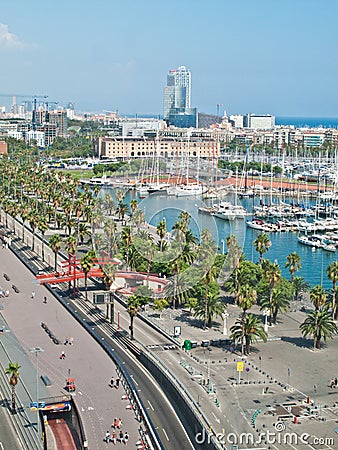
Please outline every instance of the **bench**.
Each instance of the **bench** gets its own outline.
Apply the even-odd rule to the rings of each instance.
[[[47,375],[41,375],[41,378],[43,382],[45,385],[46,386],[51,386],[52,384],[52,383]]]

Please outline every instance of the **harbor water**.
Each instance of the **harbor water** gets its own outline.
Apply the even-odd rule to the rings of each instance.
[[[201,231],[205,228],[209,229],[215,242],[217,243],[220,253],[227,251],[226,244],[226,238],[231,234],[236,235],[247,259],[257,263],[259,256],[253,244],[260,231],[247,227],[246,221],[242,219],[229,221],[216,218],[197,209],[201,206],[210,206],[212,201],[204,201],[196,197],[182,197],[170,196],[160,193],[155,193],[141,199],[135,190],[127,190],[124,201],[128,204],[133,199],[138,200],[139,206],[145,213],[146,221],[150,224],[155,226],[164,218],[169,232],[177,220],[181,211],[188,211],[191,217],[190,226],[191,231],[199,238]],[[289,279],[289,272],[285,265],[287,256],[292,252],[296,252],[300,255],[302,268],[295,274],[302,277],[312,286],[320,284],[329,289],[333,286],[326,274],[326,269],[330,263],[337,260],[337,252],[328,252],[320,248],[314,248],[300,244],[297,240],[299,232],[275,232],[269,234],[272,245],[264,255],[265,258],[278,263],[284,276]],[[252,208],[252,200],[248,199],[238,200],[249,212]],[[234,201],[233,196],[229,195],[224,199],[228,201]],[[114,189],[110,190],[114,195]]]

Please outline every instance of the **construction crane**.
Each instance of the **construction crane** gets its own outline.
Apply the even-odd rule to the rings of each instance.
[[[12,97],[13,101],[12,103],[12,107],[17,104],[15,103],[17,98],[22,98],[29,99],[29,98],[33,99],[32,123],[32,124],[34,132],[35,130],[36,132],[36,125],[37,127],[36,120],[36,113],[37,99],[48,99],[48,95],[35,95],[29,94],[31,95],[19,94],[1,94],[0,92],[0,97]]]

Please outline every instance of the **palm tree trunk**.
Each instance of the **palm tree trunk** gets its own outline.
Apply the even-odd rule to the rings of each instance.
[[[135,339],[134,338],[134,327],[133,329],[134,323],[133,325],[134,320],[134,316],[132,314],[130,317],[130,332],[131,340]]]
[[[16,394],[15,385],[12,385],[12,396],[11,400],[12,406],[12,412],[13,414],[16,413]]]
[[[86,271],[85,273],[85,298],[86,302],[88,300],[87,289],[87,277],[88,275]]]

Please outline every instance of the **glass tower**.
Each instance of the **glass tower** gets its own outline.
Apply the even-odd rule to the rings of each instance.
[[[184,122],[189,126],[196,126],[196,120],[197,114],[196,109],[190,107],[191,79],[191,73],[185,66],[181,66],[176,70],[170,70],[167,79],[167,85],[165,86],[164,97],[164,118],[168,123],[170,125],[174,125],[181,126]]]

